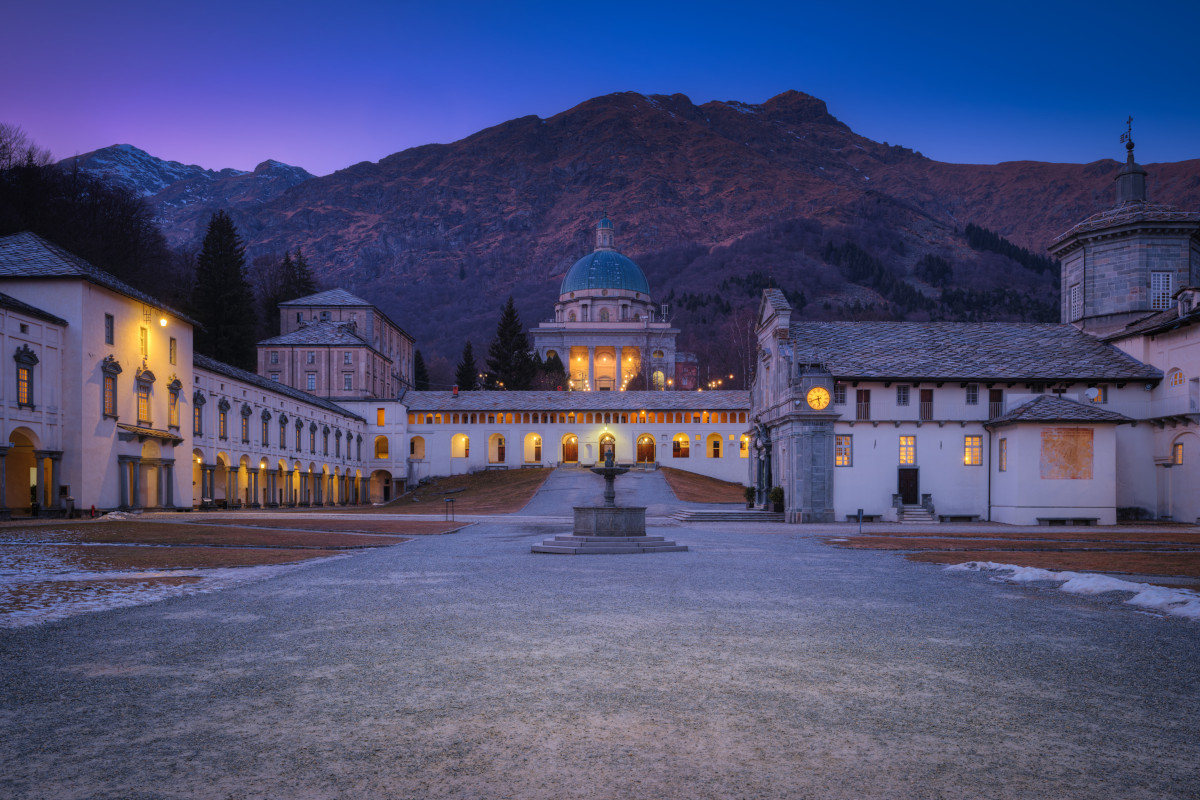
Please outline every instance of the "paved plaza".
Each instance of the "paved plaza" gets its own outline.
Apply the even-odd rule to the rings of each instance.
[[[0,701],[0,797],[23,798],[1194,798],[1200,795],[1200,623],[1139,612],[1111,598],[1067,594],[909,562],[895,553],[837,550],[818,541],[831,527],[678,525],[664,516],[678,504],[658,475],[631,474],[617,480],[618,503],[649,506],[650,530],[689,546],[688,553],[577,557],[530,554],[530,545],[569,529],[570,505],[598,500],[603,482],[588,473],[559,471],[520,514],[481,520],[459,532],[313,563],[268,580],[0,633],[4,700]]]

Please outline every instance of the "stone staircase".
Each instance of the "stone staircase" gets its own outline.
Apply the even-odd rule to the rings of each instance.
[[[899,508],[898,515],[898,521],[902,524],[937,524],[939,520],[926,508],[921,505],[904,505]]]
[[[680,545],[661,536],[584,536],[565,534],[545,541],[540,545],[534,545],[531,549],[533,553],[563,554],[572,555],[603,554],[642,554],[660,552],[687,552],[687,545]]]
[[[709,510],[684,510],[677,511],[670,515],[671,519],[687,523],[724,522],[747,522],[762,523],[766,522],[779,523],[785,522],[785,514],[749,509]]]

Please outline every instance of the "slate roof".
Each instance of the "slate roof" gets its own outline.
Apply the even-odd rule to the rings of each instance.
[[[1067,324],[917,322],[797,322],[790,325],[794,358],[824,362],[836,379],[1044,382],[1081,381],[1161,380],[1162,372]]]
[[[182,437],[177,434],[172,432],[124,423],[117,422],[117,427],[127,432],[141,437],[162,439],[168,441],[178,444],[184,441]]]
[[[1043,395],[1018,406],[986,423],[988,427],[994,427],[1021,422],[1054,422],[1122,424],[1134,421],[1130,418],[1118,413],[1106,410],[1094,404],[1085,404],[1053,395]]]
[[[1200,212],[1181,211],[1174,206],[1144,202],[1128,203],[1093,214],[1054,239],[1049,246],[1051,250],[1060,243],[1076,235],[1124,225],[1154,223],[1191,223],[1200,224]]]
[[[341,288],[336,288],[280,303],[281,306],[336,306],[359,307],[373,307],[373,304]]]
[[[125,283],[109,273],[31,232],[23,232],[0,238],[0,278],[80,278],[107,289],[162,310],[194,326],[199,324],[185,315],[165,305],[157,299]]]
[[[335,346],[361,346],[372,347],[367,342],[352,331],[347,323],[327,321],[311,323],[289,333],[259,341],[258,346],[271,345],[312,345]]]
[[[67,321],[10,296],[6,294],[0,293],[0,307],[1,307],[65,327],[69,324]]]
[[[764,290],[763,296],[766,303],[775,311],[790,310],[790,304],[782,291],[778,289],[771,288]]]
[[[272,392],[285,395],[301,402],[307,403],[355,420],[364,421],[363,418],[327,400],[289,386],[232,366],[195,352],[193,356],[194,366],[224,375],[232,379],[242,381]]]
[[[1168,308],[1154,313],[1130,324],[1118,331],[1105,337],[1104,341],[1114,341],[1137,335],[1153,335],[1194,324],[1200,320],[1200,308],[1194,309],[1190,313],[1180,316],[1177,303]]]
[[[748,411],[749,407],[749,391],[720,390],[704,392],[686,391],[597,391],[593,392],[545,391],[463,391],[455,398],[450,391],[407,391],[399,400],[413,412],[477,411],[539,411],[619,411],[628,412],[646,410]]]

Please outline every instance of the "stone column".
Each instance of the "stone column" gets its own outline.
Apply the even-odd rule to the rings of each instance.
[[[0,447],[0,518],[7,518],[9,515],[6,503],[7,482],[6,481],[6,456],[8,451],[8,447]]]
[[[594,365],[595,353],[595,347],[590,345],[587,348],[587,359],[588,368],[587,379],[587,386],[588,390],[596,390]]]
[[[127,507],[129,496],[128,488],[129,468],[128,456],[118,456],[119,498],[118,509],[123,509]]]
[[[136,509],[141,508],[139,495],[140,493],[140,479],[141,457],[132,457],[130,462],[131,466],[131,497],[130,508]]]
[[[155,471],[156,476],[155,497],[155,508],[162,508],[164,503],[164,488],[163,484],[164,474],[163,466],[161,461],[155,461],[151,466]]]
[[[624,375],[623,346],[614,346],[615,357],[616,361],[616,367],[613,390],[620,390],[622,384],[624,379]]]
[[[293,471],[289,469],[284,472],[285,485],[284,496],[285,505],[292,506],[294,505],[292,494],[293,486],[292,478]]]
[[[162,473],[164,477],[164,487],[165,507],[173,509],[175,506],[173,492],[174,494],[174,474],[174,459],[163,461]]]
[[[51,475],[50,484],[52,495],[51,508],[61,508],[60,497],[60,487],[62,471],[61,465],[62,451],[53,451],[50,453],[51,467]]]
[[[260,494],[259,479],[260,469],[253,469],[250,473],[252,488],[250,495],[251,500],[250,507],[260,507]]]

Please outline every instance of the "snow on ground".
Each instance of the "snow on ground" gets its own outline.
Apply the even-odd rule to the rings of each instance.
[[[1133,594],[1126,603],[1172,615],[1200,621],[1200,593],[1185,589],[1175,589],[1128,581],[1104,575],[1063,571],[1056,571],[992,562],[973,562],[946,566],[946,570],[969,571],[994,571],[1011,573],[994,579],[1020,583],[1051,582],[1060,583],[1058,589],[1069,593],[1090,595],[1111,592],[1124,592]]]

